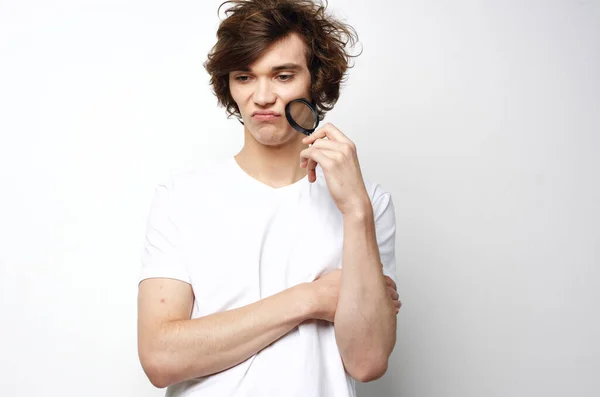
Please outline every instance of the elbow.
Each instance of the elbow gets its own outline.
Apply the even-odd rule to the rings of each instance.
[[[173,383],[170,379],[169,376],[160,370],[156,369],[151,369],[149,370],[145,370],[147,376],[151,384],[155,387],[159,389],[165,388],[169,386]]]
[[[348,368],[348,373],[356,380],[363,383],[367,383],[376,380],[380,378],[387,372],[388,366],[388,357],[377,357],[379,358],[360,360],[362,361],[358,363],[352,368]]]
[[[167,387],[174,383],[173,377],[171,376],[171,372],[166,360],[159,353],[147,352],[140,352],[140,362],[144,371],[151,384],[157,388],[162,389]]]

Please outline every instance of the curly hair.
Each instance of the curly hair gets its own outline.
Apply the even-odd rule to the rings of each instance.
[[[305,43],[307,64],[311,77],[311,96],[321,118],[333,108],[339,97],[341,84],[345,82],[347,69],[352,67],[350,59],[359,55],[351,55],[345,48],[354,46],[358,41],[358,36],[352,27],[326,14],[327,3],[316,3],[311,0],[236,0],[223,2],[219,9],[227,4],[231,6],[225,11],[226,18],[222,20],[217,31],[217,42],[212,48],[204,65],[210,76],[210,83],[220,105],[226,108],[229,117],[234,116],[241,120],[241,114],[231,95],[229,87],[229,72],[246,69],[262,56],[269,46],[293,33],[298,33]]]

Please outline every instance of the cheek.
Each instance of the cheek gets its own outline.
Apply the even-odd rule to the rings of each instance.
[[[310,95],[310,87],[307,87],[305,83],[301,82],[300,84],[296,84],[287,86],[282,89],[279,96],[287,103],[288,102],[301,97],[305,98]]]
[[[243,112],[244,102],[244,94],[243,89],[240,89],[240,87],[230,86],[230,94],[232,98],[237,105],[239,109]]]

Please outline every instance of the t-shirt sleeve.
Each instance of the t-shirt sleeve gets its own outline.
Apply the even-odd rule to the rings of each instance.
[[[141,259],[142,267],[139,282],[149,278],[171,278],[191,283],[187,270],[181,259],[179,242],[180,238],[175,211],[177,207],[173,185],[169,183],[163,183],[156,186],[147,223],[145,237]]]
[[[381,261],[383,265],[383,274],[393,279],[397,283],[396,267],[395,246],[396,224],[394,204],[390,193],[385,192],[376,199],[373,204],[377,243],[379,248]]]

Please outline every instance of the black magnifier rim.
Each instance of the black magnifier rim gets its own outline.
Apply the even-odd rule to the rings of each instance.
[[[291,126],[297,131],[304,134],[308,136],[315,131],[318,126],[319,122],[318,113],[313,105],[307,100],[303,98],[299,98],[291,101],[287,104],[285,109],[286,117]],[[291,114],[290,105],[294,102],[299,102],[303,103],[309,107],[313,114],[315,119],[315,127],[311,129],[304,128],[297,123],[293,118]]]

